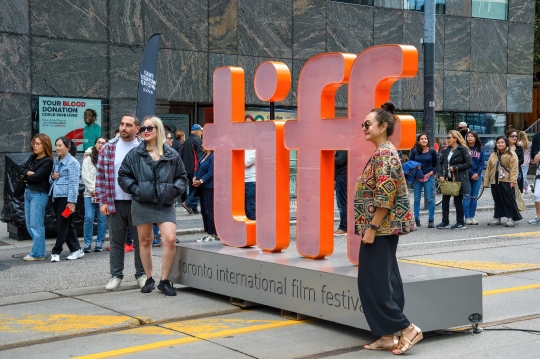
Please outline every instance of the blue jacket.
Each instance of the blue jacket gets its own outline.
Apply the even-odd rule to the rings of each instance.
[[[412,151],[409,159],[413,161],[420,162],[422,171],[425,175],[426,174],[432,171],[435,175],[437,171],[437,163],[438,157],[436,151],[432,148],[426,153],[418,153],[415,147]]]
[[[60,176],[58,179],[54,180],[49,176],[49,181],[51,185],[49,193],[54,198],[67,197],[68,202],[76,203],[79,190],[80,166],[79,162],[72,156],[68,153],[60,162],[58,157],[55,158],[53,168],[53,172],[59,172]]]
[[[469,174],[469,178],[473,176],[474,174],[478,174],[480,177],[484,168],[484,159],[482,151],[477,151],[475,146],[472,147],[469,147],[469,154],[471,158],[472,162],[472,167],[468,169]]]
[[[213,188],[213,182],[214,160],[214,152],[211,152],[207,159],[204,162],[202,161],[205,155],[200,156],[198,160],[198,168],[194,175],[198,179],[202,179],[203,181],[201,188]]]
[[[420,163],[415,161],[409,160],[403,164],[403,171],[405,175],[407,183],[412,183],[415,179],[424,177],[424,174],[422,170],[417,167],[422,165]]]

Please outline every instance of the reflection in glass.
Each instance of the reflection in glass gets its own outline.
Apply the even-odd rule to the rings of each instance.
[[[424,6],[425,0],[404,0],[404,3],[403,8],[407,10],[416,11],[424,11]],[[436,13],[439,14],[444,14],[445,12],[445,0],[436,0]]]
[[[472,0],[472,17],[486,18],[490,19],[503,20],[507,20],[508,14],[508,0]]]

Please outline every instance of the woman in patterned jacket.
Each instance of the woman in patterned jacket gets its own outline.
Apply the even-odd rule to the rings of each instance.
[[[369,350],[387,350],[397,354],[402,354],[423,338],[421,329],[410,323],[403,313],[405,303],[402,282],[397,262],[396,253],[399,236],[417,229],[410,207],[406,182],[397,150],[388,139],[393,133],[397,118],[392,114],[396,106],[391,102],[386,102],[381,108],[372,110],[366,117],[362,125],[366,140],[373,143],[377,149],[368,162],[356,185],[355,196],[355,232],[363,237],[360,247],[358,274],[358,289],[364,313],[373,335],[382,337],[375,342],[364,347]],[[401,332],[400,338],[397,337],[396,332]]]

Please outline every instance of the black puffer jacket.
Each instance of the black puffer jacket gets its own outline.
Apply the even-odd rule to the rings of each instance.
[[[138,147],[131,150],[124,159],[118,174],[118,182],[121,188],[127,193],[131,194],[133,200],[142,203],[153,203],[165,206],[170,206],[174,204],[175,198],[181,195],[186,190],[187,184],[187,175],[182,161],[178,153],[168,145],[164,143],[164,154],[155,164],[146,149],[146,143],[144,140]]]
[[[460,194],[469,194],[471,190],[469,177],[468,173],[468,169],[472,167],[472,160],[469,154],[469,150],[465,147],[458,144],[449,162],[448,159],[451,147],[449,146],[443,151],[438,160],[438,165],[437,174],[441,177],[448,179],[448,164],[454,168],[455,180],[461,182]]]

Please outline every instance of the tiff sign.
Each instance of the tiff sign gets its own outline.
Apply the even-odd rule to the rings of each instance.
[[[239,67],[219,67],[213,73],[214,123],[205,124],[203,141],[205,148],[214,150],[214,209],[216,229],[223,243],[235,247],[247,247],[256,245],[264,251],[279,252],[290,245],[289,182],[289,150],[297,150],[297,227],[296,240],[298,254],[311,259],[320,259],[332,255],[334,244],[333,228],[334,224],[334,150],[348,150],[347,215],[348,219],[347,252],[350,261],[357,265],[361,236],[354,233],[354,193],[356,181],[374,150],[374,146],[365,140],[361,125],[368,112],[389,100],[391,84],[400,79],[413,77],[417,74],[418,54],[415,47],[406,45],[382,45],[369,48],[357,55],[344,53],[324,53],[313,57],[307,61],[300,72],[297,91],[297,119],[286,121],[244,122],[245,94],[244,70]],[[263,101],[278,102],[287,98],[291,85],[291,73],[284,63],[267,61],[260,64],[255,73],[254,86],[257,97]],[[244,207],[244,153],[246,149],[256,149],[256,205],[257,221],[246,218]],[[400,122],[391,139],[397,149],[411,149],[415,143],[416,123],[412,116],[400,115]],[[343,85],[348,85],[348,117],[335,117],[335,92]]]

